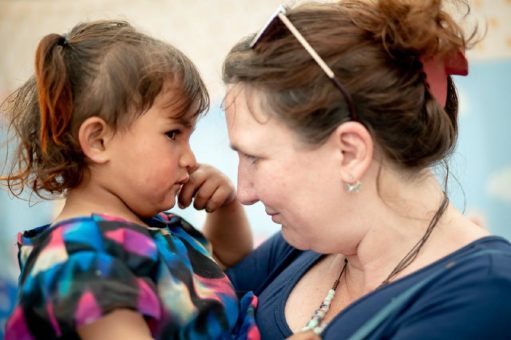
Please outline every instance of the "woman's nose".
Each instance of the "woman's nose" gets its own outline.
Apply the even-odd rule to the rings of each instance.
[[[243,170],[239,165],[238,170],[237,198],[240,202],[245,205],[251,205],[255,203],[259,200],[257,196],[255,188],[253,182],[247,172]]]

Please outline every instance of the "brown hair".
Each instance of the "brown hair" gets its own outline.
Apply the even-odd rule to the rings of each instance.
[[[442,160],[452,151],[457,135],[457,98],[453,81],[449,78],[447,106],[443,109],[428,91],[421,58],[448,54],[466,47],[475,34],[466,39],[461,29],[442,7],[442,0],[381,0],[377,1],[357,0],[345,0],[334,3],[308,4],[289,10],[287,16],[331,68],[352,97],[359,119],[369,130],[384,155],[398,165],[410,169],[421,169]],[[280,24],[252,50],[249,45],[253,36],[247,37],[232,48],[225,61],[223,76],[227,84],[243,83],[263,94],[271,112],[294,130],[306,141],[312,144],[321,144],[339,124],[350,119],[345,99],[284,25]]]
[[[102,117],[113,129],[126,127],[129,122],[149,109],[158,95],[170,84],[177,94],[168,105],[173,105],[181,115],[191,113],[198,115],[207,110],[210,102],[205,86],[192,62],[180,51],[171,45],[140,33],[125,21],[97,21],[76,25],[68,35],[49,34],[42,39],[37,48],[35,60],[35,75],[2,103],[2,110],[8,113],[9,128],[14,131],[20,143],[13,157],[9,175],[0,179],[7,181],[10,191],[17,197],[21,194],[24,187],[29,186],[38,195],[42,197],[42,191],[52,194],[59,194],[80,184],[87,166],[77,138],[78,129],[83,121],[92,116]]]

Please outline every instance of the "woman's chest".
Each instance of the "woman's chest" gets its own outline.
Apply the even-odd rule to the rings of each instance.
[[[303,329],[307,324],[307,327],[318,327],[327,323],[331,318],[339,313],[352,301],[349,297],[346,289],[344,275],[346,267],[342,256],[331,255],[322,258],[311,266],[298,280],[290,292],[285,303],[284,308],[285,318],[289,327],[293,332],[297,332]]]
[[[299,259],[280,274],[259,296],[259,303],[256,318],[263,339],[278,339],[286,338],[299,331],[308,323],[315,311],[319,308],[335,281],[339,276],[339,271],[326,271],[320,266],[314,268],[314,263],[318,261],[319,255],[305,259]],[[342,287],[341,292],[337,300],[333,301],[328,314],[324,317],[329,326],[325,331],[325,335],[336,335],[331,339],[347,338],[352,334],[367,320],[367,316],[375,313],[388,302],[388,298],[380,295],[365,297],[354,302],[343,297]],[[335,329],[332,334],[332,325]]]

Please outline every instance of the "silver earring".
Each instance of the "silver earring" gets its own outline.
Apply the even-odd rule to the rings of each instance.
[[[353,183],[344,183],[344,188],[346,192],[350,193],[359,192],[362,185],[363,184],[359,181],[357,181]]]

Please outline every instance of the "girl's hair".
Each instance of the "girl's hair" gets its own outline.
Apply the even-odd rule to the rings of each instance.
[[[366,126],[385,156],[400,167],[417,170],[430,166],[444,159],[453,149],[457,135],[457,96],[453,82],[449,76],[447,105],[444,109],[429,92],[421,58],[445,55],[466,48],[474,37],[465,38],[462,30],[442,7],[442,0],[344,0],[334,3],[309,3],[288,11],[287,16],[334,72],[352,97],[359,121]],[[341,123],[350,119],[345,99],[296,39],[283,24],[279,23],[253,50],[250,45],[253,36],[247,37],[233,47],[225,60],[223,74],[224,82],[228,84],[241,83],[263,94],[271,114],[282,120],[302,138],[311,144],[321,144]]]
[[[152,105],[156,97],[169,87],[173,94],[170,104],[179,115],[192,114],[196,116],[207,110],[209,99],[205,86],[192,62],[180,51],[171,45],[140,33],[125,21],[97,21],[76,25],[68,35],[49,34],[40,41],[35,56],[35,75],[2,103],[2,111],[8,114],[8,127],[14,131],[20,142],[12,160],[8,175],[0,179],[7,181],[10,191],[18,197],[26,186],[42,198],[42,191],[51,194],[61,194],[81,183],[86,168],[86,158],[81,150],[77,136],[81,123],[88,118],[94,116],[100,117],[115,130],[125,127],[135,118],[145,113]]]

